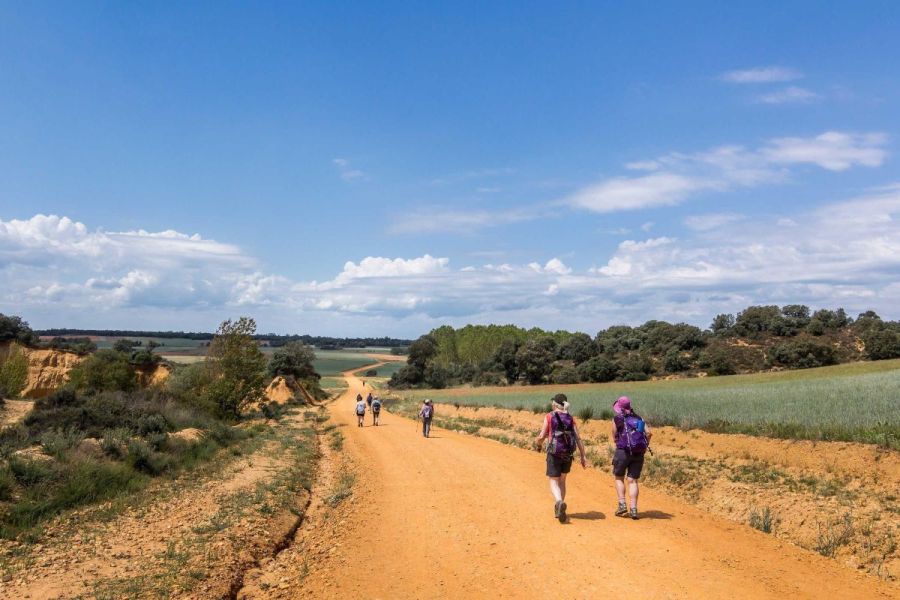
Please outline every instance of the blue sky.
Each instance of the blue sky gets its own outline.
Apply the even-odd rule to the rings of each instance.
[[[20,314],[36,326],[213,329],[222,318],[239,314],[256,315],[261,330],[343,335],[417,335],[442,323],[500,322],[588,330],[657,318],[706,325],[714,314],[756,303],[803,303],[900,317],[900,174],[895,156],[900,129],[899,8],[892,2],[821,3],[788,1],[775,7],[710,3],[455,3],[433,7],[422,3],[28,3],[0,3],[0,312]]]

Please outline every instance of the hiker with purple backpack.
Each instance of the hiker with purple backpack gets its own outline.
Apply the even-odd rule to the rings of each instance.
[[[615,516],[629,516],[633,519],[638,519],[638,512],[637,508],[639,491],[638,483],[644,462],[644,454],[649,448],[649,444],[652,434],[649,430],[646,423],[632,408],[630,398],[622,396],[613,405],[614,414],[612,432],[616,445],[616,449],[613,459],[613,471],[618,500],[618,505]],[[627,473],[628,489],[631,504],[630,513],[626,504],[626,493],[625,477]]]
[[[551,401],[552,410],[545,417],[542,428],[535,442],[536,448],[540,452],[544,439],[548,440],[546,464],[546,474],[549,479],[550,489],[555,501],[554,514],[561,524],[567,521],[566,488],[566,477],[570,470],[576,448],[580,455],[580,462],[583,468],[587,467],[585,451],[573,417],[568,413],[569,403],[565,394],[557,394]]]
[[[434,409],[432,401],[429,399],[425,399],[418,415],[422,420],[423,427],[422,431],[425,438],[430,437],[431,424],[434,416]]]

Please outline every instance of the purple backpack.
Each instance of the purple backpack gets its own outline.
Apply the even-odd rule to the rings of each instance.
[[[550,433],[547,452],[558,458],[568,458],[572,457],[577,447],[576,435],[574,428],[574,420],[572,416],[567,413],[553,412],[550,424]]]
[[[641,417],[633,412],[623,416],[622,423],[622,427],[618,434],[617,441],[617,447],[622,448],[633,454],[644,454],[649,445],[645,432],[645,423]]]

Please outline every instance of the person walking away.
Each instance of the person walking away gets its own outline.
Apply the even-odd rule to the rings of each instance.
[[[430,433],[431,425],[434,414],[434,409],[432,401],[429,399],[425,399],[421,408],[418,414],[422,420],[423,426],[423,436],[427,438],[430,437]]]
[[[368,407],[371,407],[373,399],[373,395],[371,392],[367,395],[366,399],[366,403]]]
[[[646,423],[632,408],[630,398],[622,395],[613,405],[614,414],[612,432],[616,445],[613,461],[613,472],[618,500],[615,516],[629,516],[633,519],[638,519],[638,505],[639,487],[638,483],[644,463],[644,455],[648,448],[652,435]],[[630,501],[630,512],[626,504],[626,474]]]
[[[366,404],[364,400],[360,397],[356,405],[356,413],[358,420],[358,427],[364,427],[364,418],[366,410]]]
[[[544,439],[548,439],[546,465],[546,474],[549,479],[550,489],[555,501],[554,514],[561,524],[567,521],[566,486],[566,475],[570,472],[575,450],[579,451],[581,467],[587,468],[585,450],[574,419],[568,412],[569,404],[564,394],[558,394],[551,399],[552,411],[545,416],[543,424],[535,443],[538,451],[542,449]]]
[[[382,404],[378,396],[374,396],[372,401],[371,408],[373,419],[373,425],[378,427],[380,418],[380,412]]]

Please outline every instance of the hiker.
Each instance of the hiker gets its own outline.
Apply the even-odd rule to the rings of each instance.
[[[378,396],[374,396],[372,401],[371,408],[373,419],[373,425],[378,427],[380,418],[380,412],[382,404]]]
[[[431,423],[434,415],[434,410],[432,401],[429,399],[425,399],[418,415],[422,419],[423,425],[423,436],[427,438],[430,436]]]
[[[638,502],[639,488],[638,483],[644,462],[644,455],[649,446],[652,435],[645,422],[632,408],[630,398],[622,395],[613,405],[614,414],[612,432],[617,447],[613,458],[613,471],[618,501],[618,505],[615,515],[623,517],[630,514],[631,519],[638,519]],[[625,478],[627,474],[630,502],[630,513],[626,504],[626,491]]]
[[[565,394],[558,394],[551,399],[552,411],[546,415],[539,435],[535,441],[536,449],[540,452],[544,439],[548,440],[546,464],[546,474],[549,479],[550,489],[555,501],[554,514],[561,524],[567,521],[566,488],[566,477],[570,470],[576,448],[580,455],[580,462],[583,468],[588,467],[583,444],[574,419],[568,412],[569,403]]]
[[[356,399],[357,402],[362,401],[363,399],[362,395],[358,393]]]
[[[357,402],[356,407],[356,413],[358,420],[358,427],[364,427],[364,417],[366,410],[366,405],[361,396]]]
[[[368,407],[371,407],[373,399],[373,395],[371,392],[367,395],[366,402],[366,403]]]

